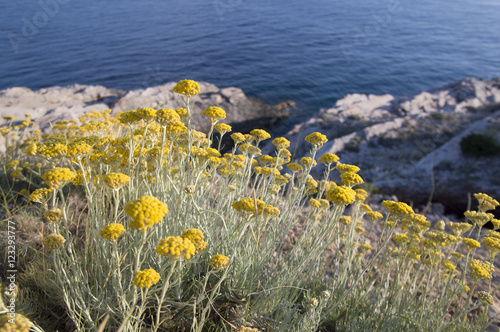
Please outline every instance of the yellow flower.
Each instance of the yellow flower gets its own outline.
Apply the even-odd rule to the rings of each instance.
[[[211,106],[202,111],[202,115],[207,116],[209,119],[211,123],[215,123],[218,121],[226,118],[226,112],[222,109],[218,107],[212,106]]]
[[[271,135],[264,130],[260,129],[255,129],[250,132],[250,134],[258,141],[262,141],[271,138]]]
[[[124,124],[129,125],[133,124],[141,120],[141,117],[137,114],[136,110],[134,110],[130,111],[122,112],[117,115],[117,119],[118,119],[120,123]]]
[[[312,145],[314,150],[316,150],[322,147],[324,143],[326,143],[328,140],[326,136],[318,132],[313,132],[315,133],[310,134],[305,137],[305,141],[306,141]]]
[[[339,163],[336,165],[336,169],[342,173],[349,172],[357,173],[360,169],[360,168],[354,165],[352,165]]]
[[[5,163],[5,167],[7,170],[12,168],[13,169],[18,168],[16,167],[20,164],[19,160],[13,160],[11,161],[6,164]]]
[[[201,230],[194,228],[192,229],[188,229],[183,231],[181,237],[184,238],[189,239],[194,245],[196,249],[195,255],[196,254],[198,254],[206,248],[207,244],[208,243],[202,240],[204,240],[204,236]]]
[[[483,239],[482,243],[487,247],[491,257],[495,257],[499,252],[500,254],[500,239],[499,239],[495,237],[487,237]]]
[[[472,278],[477,279],[491,279],[491,273],[493,269],[491,264],[490,263],[474,259],[469,264],[469,266]]]
[[[374,211],[370,211],[366,212],[366,214],[367,218],[368,217],[371,222],[377,221],[383,218],[383,216],[380,212]]]
[[[386,208],[388,212],[397,216],[401,216],[414,213],[411,207],[406,204],[407,203],[384,200],[381,204]]]
[[[52,234],[44,238],[42,242],[44,246],[52,250],[56,250],[60,248],[65,242],[65,238],[61,235],[57,234]]]
[[[63,215],[61,210],[56,208],[57,209],[52,209],[45,212],[42,218],[44,219],[42,220],[52,223],[56,223],[62,218],[62,214]]]
[[[125,231],[125,229],[123,225],[118,223],[112,223],[103,227],[103,229],[98,233],[104,238],[110,240],[115,240],[121,236]]]
[[[277,137],[279,138],[275,138],[272,143],[273,143],[278,151],[280,151],[286,149],[290,146],[290,141],[283,137]]]
[[[451,261],[447,260],[443,260],[443,265],[446,270],[452,271],[456,269],[456,266],[451,263]]]
[[[351,216],[343,216],[339,218],[339,222],[344,225],[348,225],[351,224],[352,221]]]
[[[235,210],[242,212],[248,212],[252,215],[258,214],[262,213],[264,208],[266,205],[263,200],[257,199],[254,201],[257,203],[257,207],[255,206],[253,198],[247,197],[233,203],[232,206]]]
[[[317,200],[313,198],[312,197],[309,201],[311,207],[319,209],[320,207],[321,209],[321,203]]]
[[[76,141],[78,142],[73,142],[69,144],[68,143],[66,156],[71,157],[78,157],[83,156],[89,154],[92,150],[92,146],[86,143],[81,141]]]
[[[318,160],[318,162],[323,163],[327,165],[331,164],[338,161],[339,159],[340,158],[336,155],[332,153],[325,153],[327,154],[323,154]]]
[[[219,132],[220,135],[224,135],[226,133],[231,131],[232,129],[233,128],[229,125],[224,123],[219,123],[215,125],[214,128],[215,131]]]
[[[57,189],[61,187],[68,182],[72,181],[76,177],[76,173],[73,172],[67,168],[56,167],[48,171],[42,175],[42,179],[43,179],[49,188]]]
[[[130,182],[130,177],[124,174],[120,173],[110,173],[103,175],[102,179],[107,186],[112,189],[118,189]]]
[[[159,223],[163,219],[164,215],[168,212],[167,206],[162,202],[152,196],[144,196],[136,200],[130,202],[125,206],[124,210],[133,220],[129,222],[129,227],[135,229],[140,230],[144,232],[147,228],[151,228],[155,224]]]
[[[303,165],[309,168],[313,167],[317,165],[317,162],[311,158],[309,157],[302,157],[300,161]]]
[[[246,141],[246,140],[245,136],[241,133],[233,133],[231,136],[231,137],[235,143],[236,144],[240,144]]]
[[[185,95],[187,97],[192,97],[196,95],[200,92],[200,87],[198,83],[192,80],[182,80],[177,83],[173,89],[174,92]]]
[[[229,257],[228,257],[224,255],[215,255],[210,258],[210,266],[215,269],[220,270],[225,269],[228,264],[230,260]]]
[[[472,222],[479,228],[483,226],[495,216],[491,213],[472,211],[466,211],[464,214],[466,218]]]
[[[48,199],[48,196],[52,194],[53,190],[54,189],[48,188],[39,188],[32,192],[30,196],[30,201],[38,203],[42,203]]]
[[[407,235],[402,233],[400,234],[394,234],[392,238],[393,238],[393,240],[399,243],[405,243],[409,241],[409,239]]]
[[[175,110],[167,108],[162,108],[157,111],[156,112],[156,121],[161,125],[174,124],[181,120],[181,118],[177,112]]]
[[[357,174],[353,172],[345,172],[340,175],[342,181],[345,185],[350,186],[358,184],[364,183],[363,179]]]
[[[287,166],[293,173],[298,172],[303,170],[303,168],[300,164],[293,162],[295,163],[289,163]]]
[[[31,327],[34,326],[30,320],[19,313],[15,313],[14,317],[7,313],[0,315],[0,332],[29,332]]]
[[[157,253],[170,259],[178,260],[182,258],[183,255],[185,259],[190,259],[192,255],[196,254],[196,248],[194,244],[187,238],[176,236],[169,236],[161,240],[156,250]]]
[[[138,117],[146,122],[149,122],[156,118],[157,113],[157,110],[152,108],[140,108],[136,110],[136,114]]]
[[[355,229],[356,233],[361,234],[365,232],[365,229],[361,226],[356,226]]]
[[[457,223],[449,222],[448,225],[448,227],[452,230],[455,235],[455,236],[459,237],[464,233],[468,231],[472,226],[471,224],[467,223]]]
[[[327,191],[326,194],[327,199],[335,203],[339,203],[347,205],[353,203],[356,199],[356,192],[352,189],[348,187],[342,186],[338,186]]]
[[[48,143],[41,145],[37,145],[36,150],[37,155],[42,156],[48,159],[57,158],[58,158],[62,157],[66,155],[67,149],[66,145],[61,143]]]
[[[4,115],[4,116],[1,117],[7,122],[10,122],[14,120],[16,118],[13,116]]]
[[[493,298],[488,292],[484,291],[479,291],[478,294],[478,298],[480,299],[481,303],[488,305],[493,305],[494,303]]]
[[[237,332],[260,332],[260,330],[256,328],[246,327],[247,326],[243,326],[239,327],[236,331]]]
[[[477,199],[479,203],[479,208],[478,206],[479,211],[484,212],[486,211],[495,209],[500,203],[496,200],[486,194],[482,193],[477,193],[473,196]]]
[[[481,246],[481,244],[477,241],[473,239],[468,238],[464,238],[464,242],[466,246],[468,251],[470,251],[474,249],[482,247]]]
[[[356,200],[360,201],[364,201],[368,195],[368,193],[363,189],[357,188],[359,189],[355,189],[356,195]]]
[[[179,115],[181,119],[184,119],[186,116],[187,118],[188,112],[187,108],[179,108],[174,111]]]
[[[135,286],[143,288],[144,287],[148,289],[153,285],[157,283],[160,279],[160,275],[153,269],[152,268],[140,271],[136,274],[134,278],[133,283]]]
[[[37,154],[37,149],[38,143],[33,143],[28,146],[29,147],[25,150],[25,154],[29,155],[34,156]]]

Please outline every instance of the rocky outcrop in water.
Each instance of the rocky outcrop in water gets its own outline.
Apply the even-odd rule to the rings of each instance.
[[[486,81],[468,78],[440,88],[405,97],[351,94],[337,101],[334,107],[322,110],[307,121],[297,125],[285,136],[293,143],[290,148],[296,160],[308,155],[310,146],[303,137],[318,130],[330,139],[317,154],[318,159],[322,154],[329,152],[339,155],[341,162],[358,165],[365,182],[372,183],[377,190],[397,195],[402,200],[424,203],[432,196],[433,201],[443,202],[450,212],[462,213],[467,206],[467,195],[476,192],[485,192],[500,200],[500,155],[478,157],[463,155],[460,146],[461,138],[473,133],[490,135],[500,143],[500,78]],[[323,168],[319,164],[314,171],[316,177],[321,176]],[[262,153],[270,153],[274,146],[268,144]]]

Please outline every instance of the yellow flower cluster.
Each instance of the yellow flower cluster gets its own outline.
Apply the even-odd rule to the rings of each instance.
[[[204,235],[202,231],[198,229],[194,228],[190,229],[188,229],[183,231],[181,235],[182,238],[189,239],[194,245],[196,249],[195,254],[198,254],[206,248],[207,244],[207,242],[203,241],[204,239]]]
[[[260,332],[260,330],[256,328],[246,327],[247,326],[243,326],[239,327],[236,331],[237,332]]]
[[[53,189],[57,189],[61,187],[68,182],[72,181],[76,177],[76,173],[72,172],[69,168],[63,168],[57,167],[48,171],[42,175],[42,179],[44,180],[48,187]]]
[[[331,164],[338,161],[339,159],[340,158],[336,155],[332,153],[324,153],[318,160],[318,162],[323,163],[327,165]]]
[[[228,264],[230,260],[228,256],[222,255],[218,254],[220,255],[215,255],[210,258],[210,266],[215,269],[220,270],[225,269]]]
[[[388,212],[396,216],[402,216],[415,213],[414,212],[413,210],[409,205],[405,204],[407,203],[384,200],[382,204],[386,209]]]
[[[173,109],[165,108],[160,108],[156,113],[156,121],[161,125],[174,125],[180,121],[181,121],[180,115],[174,110]]]
[[[299,164],[295,162],[293,163],[291,163],[287,164],[287,167],[294,173],[301,171],[303,171],[303,167]]]
[[[327,191],[326,194],[327,199],[335,203],[338,203],[346,205],[353,203],[356,199],[356,192],[352,189],[350,187],[342,186],[337,186]]]
[[[8,170],[12,168],[13,169],[15,169],[20,163],[20,161],[18,160],[13,160],[11,161],[6,164],[5,163],[5,168]]]
[[[124,174],[120,173],[109,173],[104,175],[103,174],[102,178],[105,184],[110,188],[115,190],[120,188],[130,182],[130,177]]]
[[[275,138],[272,142],[273,144],[279,152],[280,151],[286,149],[290,146],[290,141],[283,137],[277,137],[279,138]]]
[[[35,147],[37,155],[42,156],[48,159],[59,158],[60,158],[66,155],[67,149],[66,145],[61,143],[46,143],[48,144],[38,145]],[[27,151],[28,152],[29,148]]]
[[[224,123],[219,123],[214,126],[214,130],[217,131],[220,135],[224,135],[226,133],[231,131],[232,129],[232,127],[231,126]]]
[[[65,238],[61,235],[57,234],[52,234],[44,238],[42,242],[44,246],[52,250],[56,250],[60,248],[65,242]]]
[[[134,285],[141,288],[145,288],[149,289],[152,285],[156,284],[160,279],[160,275],[153,269],[152,268],[144,270],[138,272],[135,276],[133,282]]]
[[[453,271],[456,269],[456,266],[451,263],[451,261],[447,260],[443,260],[443,265],[446,270]]]
[[[29,332],[33,325],[30,320],[19,313],[16,313],[14,318],[9,314],[4,314],[0,315],[0,332]],[[14,320],[14,323],[11,321]]]
[[[469,264],[470,271],[473,278],[478,279],[491,279],[491,273],[493,269],[492,265],[488,262],[481,261],[476,259],[473,259]]]
[[[127,203],[124,209],[129,216],[134,219],[129,223],[129,227],[135,229],[140,230],[144,232],[147,228],[151,228],[155,224],[159,223],[163,219],[164,215],[168,212],[167,206],[162,202],[152,196],[144,196],[136,200]]]
[[[222,109],[219,107],[211,106],[202,111],[202,115],[203,115],[208,117],[211,123],[215,123],[218,121],[226,118],[226,112]]]
[[[485,291],[479,291],[478,294],[478,298],[480,299],[481,303],[488,305],[493,305],[494,303],[492,295]]]
[[[171,259],[177,260],[184,256],[185,259],[190,259],[192,255],[196,254],[196,248],[194,244],[187,238],[176,236],[169,236],[161,240],[156,250],[157,253],[163,256],[165,256]]]
[[[494,215],[491,213],[482,212],[474,211],[466,211],[464,214],[466,218],[475,224],[478,228],[482,228],[486,223],[493,219]]]
[[[152,108],[140,108],[135,111],[135,112],[138,117],[146,122],[150,122],[155,118],[157,114],[157,110]]]
[[[380,212],[376,211],[370,211],[366,212],[366,214],[367,218],[368,217],[371,222],[377,221],[383,218],[383,216]]]
[[[317,162],[311,158],[309,157],[302,157],[300,161],[302,164],[308,168],[311,168],[317,165]]]
[[[99,233],[102,237],[108,240],[115,240],[121,236],[125,231],[125,229],[123,225],[118,223],[112,223],[103,227],[103,228]]]
[[[271,138],[271,135],[264,130],[260,129],[255,129],[250,132],[250,134],[258,141],[262,141]]]
[[[364,183],[363,179],[356,173],[354,172],[345,172],[340,175],[342,183],[348,186],[351,186]]]
[[[457,223],[449,222],[448,225],[448,227],[452,230],[455,235],[455,236],[459,237],[464,233],[468,231],[469,231],[472,226],[471,224],[467,223]]]
[[[500,204],[499,202],[488,195],[483,193],[477,193],[473,196],[478,200],[479,204],[479,208],[478,206],[479,211],[484,212],[486,211],[495,209]]]
[[[354,165],[345,164],[339,163],[337,163],[336,168],[338,171],[342,173],[349,172],[357,173],[360,169],[360,168]]]
[[[51,193],[52,195],[53,189],[51,188],[39,188],[32,192],[30,196],[30,201],[38,203],[42,203],[46,201]]]
[[[198,83],[192,80],[182,80],[177,83],[173,89],[174,92],[185,95],[187,97],[192,97],[196,95],[200,92],[200,87]]]
[[[44,221],[52,223],[57,223],[62,217],[62,212],[61,210],[56,208],[57,209],[52,209],[45,212],[42,218],[43,218]]]
[[[312,145],[314,150],[316,150],[322,147],[324,143],[326,143],[328,140],[326,136],[318,132],[313,132],[315,133],[310,134],[305,137],[305,141],[311,144]]]
[[[83,156],[89,154],[92,150],[92,146],[86,143],[81,141],[76,141],[78,142],[73,142],[69,144],[68,143],[66,156],[71,157],[78,157]]]
[[[473,239],[468,238],[464,238],[463,240],[465,244],[468,251],[470,251],[474,249],[482,247],[481,246],[481,244],[477,241]]]
[[[500,254],[500,239],[495,237],[487,237],[485,238],[484,238],[482,243],[487,247],[490,254],[490,256],[494,258],[499,252]]]

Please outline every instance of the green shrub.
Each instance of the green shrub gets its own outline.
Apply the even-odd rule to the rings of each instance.
[[[460,146],[463,153],[467,155],[478,156],[478,157],[485,156],[489,156],[497,154],[499,150],[499,146],[493,137],[487,135],[477,134],[471,134],[462,138],[460,142]]]

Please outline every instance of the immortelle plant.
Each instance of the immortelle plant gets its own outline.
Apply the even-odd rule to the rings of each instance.
[[[287,149],[291,143],[284,137],[274,138],[275,153],[262,156],[259,146],[271,137],[265,130],[256,129],[247,134],[231,133],[234,146],[231,153],[220,155],[222,137],[232,131],[230,126],[221,122],[227,115],[220,107],[210,107],[202,111],[212,125],[208,135],[195,130],[191,124],[191,98],[200,92],[199,84],[190,80],[182,80],[173,89],[185,101],[185,107],[174,110],[143,108],[111,116],[110,111],[92,112],[81,117],[79,121],[59,121],[52,126],[52,133],[44,135],[26,125],[17,127],[8,121],[3,131],[22,131],[24,137],[7,141],[7,147],[14,159],[2,165],[14,180],[44,185],[28,194],[30,199],[38,207],[43,239],[34,267],[24,272],[50,297],[65,304],[67,314],[78,331],[338,331],[342,330],[411,331],[462,331],[481,330],[498,318],[488,316],[488,310],[498,289],[492,282],[495,255],[500,251],[500,234],[495,231],[481,232],[481,228],[490,220],[498,230],[500,223],[489,211],[499,204],[486,194],[477,194],[478,210],[465,212],[469,222],[431,225],[425,218],[403,202],[384,201],[385,217],[365,203],[367,192],[355,187],[363,183],[357,166],[341,163],[333,153],[318,154],[328,138],[317,132],[304,137],[311,145],[310,156],[295,162]],[[85,223],[79,229],[73,224],[67,196],[80,188],[86,200]],[[309,174],[318,162],[326,165],[323,179],[317,181]],[[485,261],[474,257],[481,243],[488,249],[489,256]],[[381,231],[368,243],[369,235],[377,228]],[[469,237],[473,229],[477,230],[475,239]]]

